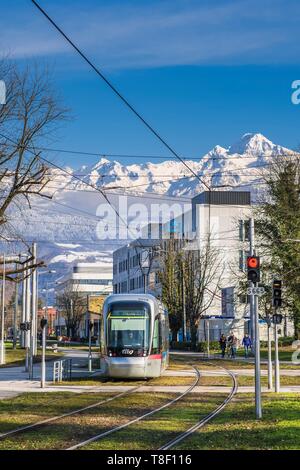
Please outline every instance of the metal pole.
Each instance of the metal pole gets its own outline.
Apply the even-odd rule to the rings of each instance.
[[[44,325],[42,329],[42,352],[41,371],[41,388],[45,388],[46,372],[45,352],[46,350],[46,325]]]
[[[17,345],[17,326],[18,308],[18,282],[16,282],[15,285],[15,303],[13,317],[13,349],[16,349]],[[16,267],[17,269],[17,264]]]
[[[87,306],[88,330],[88,340],[89,344],[88,361],[88,371],[91,372],[92,372],[92,361],[91,342],[91,324],[89,306],[89,294],[87,297]]]
[[[271,330],[270,332],[271,326],[271,321],[269,317],[268,316],[267,323],[268,327],[267,325],[268,331],[267,329],[268,338],[267,336],[268,344],[268,389],[271,390],[272,390],[273,386],[272,367],[272,355],[271,336]]]
[[[255,294],[254,299],[255,323],[255,380],[255,394],[256,414],[256,418],[260,419],[262,417],[261,396],[261,379],[260,356],[260,340],[259,333],[258,310],[258,306],[257,297]]]
[[[280,375],[279,360],[278,341],[278,326],[276,323],[274,326],[274,331],[275,351],[275,376],[275,392],[278,393],[280,392]]]
[[[183,313],[183,340],[185,343],[187,339],[186,322],[186,311],[185,292],[185,284],[184,273],[183,264],[182,266],[182,295]]]
[[[34,310],[34,304],[33,297],[34,299],[33,280],[33,272],[32,270],[29,279],[29,285],[31,285],[31,296],[29,297],[30,313],[30,325],[29,346],[29,379],[32,380],[33,378],[33,368],[34,346],[35,325]]]
[[[25,323],[26,321],[26,281],[27,280],[23,279],[22,284],[22,308],[21,319],[21,323]],[[20,334],[20,344],[21,348],[25,348],[25,337],[26,335],[25,331],[21,331]],[[26,273],[26,271],[25,270],[24,273],[24,277]]]
[[[30,325],[30,329],[26,331],[26,341],[25,339],[26,347],[26,353],[25,370],[30,372],[30,358],[29,353],[31,329],[32,325],[30,323],[31,318],[30,311],[30,303],[31,289],[31,285],[30,283],[31,277],[29,274],[28,263],[26,273],[27,276],[26,281],[26,322]]]
[[[252,341],[252,347],[255,348],[255,305],[254,294],[250,294],[250,334]],[[255,243],[254,224],[254,220],[252,217],[250,220],[249,228],[250,234],[249,232],[250,250],[250,256],[254,256],[255,248]],[[254,287],[254,283],[250,281],[250,287],[252,288]]]
[[[260,345],[259,328],[258,305],[258,300],[257,296],[252,293],[250,296],[250,321],[252,325],[252,344],[254,345],[255,353],[255,396],[256,418],[259,419],[262,417],[261,396],[261,379],[260,356]],[[250,238],[250,256],[255,256],[255,237],[254,224],[254,220],[251,216],[250,223]],[[255,285],[252,281],[249,285],[252,289]]]
[[[5,346],[4,342],[5,330],[5,253],[3,256],[3,268],[2,289],[2,303],[1,324],[1,336],[0,355],[0,363],[1,365],[5,364]]]
[[[210,333],[209,328],[210,330],[209,325],[209,319],[207,319],[207,354],[209,359],[210,355]]]
[[[92,372],[92,359],[91,342],[91,325],[89,320],[89,348],[88,365],[88,371],[91,372]]]
[[[32,327],[33,325],[32,332],[32,352],[33,356],[37,356],[37,273],[35,268],[32,273]],[[33,260],[33,264],[36,264],[37,254],[37,247],[36,243],[33,243],[32,248]]]

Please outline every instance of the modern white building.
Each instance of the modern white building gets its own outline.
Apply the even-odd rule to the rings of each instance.
[[[136,292],[134,293],[148,292],[159,296],[161,288],[158,274],[161,268],[160,263],[160,258],[152,255],[157,248],[165,250],[170,237],[181,240],[185,248],[199,253],[203,250],[209,234],[211,247],[218,252],[215,282],[219,283],[221,287],[205,314],[209,322],[201,319],[198,331],[200,341],[207,338],[207,328],[209,328],[211,340],[219,338],[220,333],[239,329],[243,331],[248,322],[247,315],[247,305],[244,298],[238,299],[234,288],[238,282],[239,272],[235,272],[237,266],[242,272],[249,247],[246,231],[247,223],[251,213],[250,192],[216,191],[207,191],[193,198],[189,209],[167,223],[153,230],[151,224],[147,229],[150,238],[141,238],[115,251],[113,257],[113,281],[115,293]],[[159,238],[151,239],[151,232],[159,233]],[[208,297],[214,288],[213,284],[207,293]]]
[[[213,301],[202,316],[198,326],[198,341],[210,340],[215,341],[219,339],[221,333],[228,335],[232,330],[240,340],[246,332],[250,332],[250,308],[249,299],[240,286],[241,279],[245,282],[246,260],[250,250],[249,233],[249,220],[252,214],[250,192],[236,191],[213,191],[203,192],[191,200],[190,208],[168,222],[154,229],[155,234],[159,233],[159,238],[150,239],[152,230],[151,224],[146,228],[150,238],[141,238],[115,251],[113,255],[113,284],[115,293],[133,292],[137,293],[148,292],[160,297],[161,290],[159,276],[161,257],[153,256],[156,250],[165,250],[169,238],[179,239],[179,246],[184,249],[192,250],[198,255],[202,255],[208,242],[216,254],[214,277],[207,289],[206,296],[211,298],[214,291]],[[267,324],[260,319],[261,339],[266,339],[267,331]],[[289,321],[288,328],[288,334],[292,334],[293,327]]]
[[[95,295],[108,294],[112,293],[113,276],[113,272],[111,263],[78,263],[73,266],[72,271],[64,278],[60,282],[58,286],[58,290],[61,291],[67,288],[86,295]]]
[[[104,301],[105,297],[113,292],[113,269],[111,263],[78,263],[73,266],[72,271],[64,278],[59,282],[57,290],[60,292],[69,289],[87,298],[87,312],[80,328],[80,336],[88,337],[88,324],[90,320],[94,323],[93,335],[99,337],[100,332],[100,313],[101,308],[97,309],[97,314],[88,312],[88,306],[95,302]],[[56,322],[56,326],[60,328],[65,326],[65,321],[60,315]],[[93,311],[92,307],[90,310]]]

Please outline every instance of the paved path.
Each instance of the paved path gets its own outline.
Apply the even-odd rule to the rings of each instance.
[[[229,376],[225,371],[221,369],[211,370],[205,369],[201,369],[201,365],[198,367],[200,371],[202,376]],[[192,371],[188,370],[167,370],[162,374],[165,376],[193,376],[195,375]],[[255,374],[254,368],[252,369],[228,369],[236,375],[247,376],[254,376]],[[280,376],[300,376],[300,369],[280,369]],[[261,376],[265,376],[269,375],[267,370],[261,370]]]
[[[0,368],[0,399],[5,399],[29,392],[66,392],[81,393],[85,392],[104,393],[120,392],[130,390],[134,387],[134,385],[122,386],[117,385],[109,386],[104,385],[98,386],[69,385],[55,386],[49,383],[45,389],[40,389],[40,378],[41,364],[34,364],[34,381],[28,380],[28,372],[24,372],[24,367],[16,367]],[[66,358],[72,358],[72,364],[73,368],[72,373],[74,377],[78,376],[91,375],[86,369],[87,361],[87,351],[68,348],[59,348],[59,352],[62,352]],[[139,388],[139,392],[180,393],[186,389],[186,386],[152,386],[148,385]],[[221,386],[196,386],[193,393],[229,393],[231,387]],[[166,370],[164,376],[194,376],[192,370]],[[198,366],[203,376],[227,376],[226,372],[221,369],[210,370],[206,369],[201,370],[201,365]],[[46,363],[46,379],[48,382],[52,381],[53,367],[54,359]],[[248,376],[254,376],[254,369],[232,369],[233,374]],[[282,369],[281,374],[287,376],[300,376],[300,368],[295,370],[289,369]],[[281,391],[286,393],[293,392],[300,393],[300,386],[286,386],[281,388]],[[238,389],[239,393],[254,393],[254,387],[250,386],[245,386]],[[262,370],[262,376],[266,376],[268,371]],[[102,371],[97,371],[93,375],[100,375]],[[192,353],[180,352],[180,354],[190,355]],[[269,392],[263,386],[262,391]],[[93,353],[93,357],[97,357],[97,353]]]
[[[1,398],[8,398],[16,396],[23,393],[34,392],[38,393],[41,392],[45,393],[60,392],[85,393],[119,393],[132,390],[136,386],[121,386],[117,385],[101,386],[64,386],[55,386],[49,385],[44,389],[40,389],[40,383],[36,381],[11,383],[11,388],[7,387],[4,388],[0,386],[0,394]],[[164,393],[177,394],[184,392],[187,388],[187,386],[149,386],[151,385],[138,388],[137,392],[142,393]],[[196,386],[191,393],[222,393],[227,394],[231,391],[231,387],[223,386]],[[281,393],[300,393],[300,386],[285,386],[281,388]],[[254,393],[254,387],[249,386],[238,387],[238,393]],[[262,387],[262,392],[270,393],[266,387]]]
[[[254,357],[250,357],[246,358],[242,356],[238,356],[234,359],[229,357],[225,357],[224,360],[219,353],[212,353],[208,358],[207,353],[201,353],[189,351],[170,351],[170,355],[175,355],[197,357],[199,358],[213,361],[216,360],[216,366],[218,362],[218,360],[222,360],[230,361],[234,364],[236,362],[244,362],[248,364],[253,364],[254,366],[255,359]],[[285,361],[281,360],[280,363],[285,364],[287,364],[295,366],[295,368],[300,368],[300,363],[293,363],[290,361]],[[266,359],[261,359],[261,364],[268,364],[268,360]]]

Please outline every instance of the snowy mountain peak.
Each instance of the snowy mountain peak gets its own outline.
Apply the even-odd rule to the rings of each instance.
[[[228,154],[240,154],[238,155],[246,154],[250,154],[256,156],[264,154],[272,154],[276,155],[284,153],[288,150],[283,147],[277,145],[272,142],[260,133],[245,133],[240,140],[235,143],[228,148]]]
[[[214,156],[226,156],[227,154],[227,149],[219,145],[217,145],[206,155],[207,157]]]

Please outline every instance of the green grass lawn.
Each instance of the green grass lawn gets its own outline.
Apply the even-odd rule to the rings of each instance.
[[[176,385],[181,386],[190,385],[196,380],[192,377],[180,377],[164,376],[147,380],[139,380],[131,379],[125,380],[119,379],[106,379],[102,377],[94,377],[93,376],[89,377],[75,378],[70,381],[64,381],[54,385],[78,385],[101,386],[171,386]]]
[[[176,437],[178,433],[192,426],[197,420],[202,418],[214,409],[225,399],[225,395],[219,394],[207,394],[203,395],[197,394],[187,396],[170,407],[165,409],[146,419],[141,421],[99,441],[95,441],[89,445],[84,447],[85,450],[126,450],[149,449],[157,449],[163,444]]]
[[[251,394],[239,394],[228,406],[223,412],[212,421],[181,444],[176,449],[200,450],[233,449],[285,450],[300,449],[300,403],[299,394],[281,394],[263,395],[263,416],[262,420],[255,420],[254,396]]]
[[[0,368],[7,367],[24,365],[25,361],[25,359],[26,351],[18,346],[17,349],[13,349],[13,347],[12,343],[6,343],[5,346],[5,354],[6,364],[2,365],[0,365]],[[59,359],[60,358],[59,354],[55,353],[51,351],[47,350],[46,359],[47,360],[53,359],[55,358]],[[40,362],[41,358],[41,350],[38,350],[38,354],[39,355],[34,358],[34,362]]]
[[[68,417],[35,430],[0,441],[0,450],[55,449],[64,449],[103,431],[124,423],[168,402],[175,395],[154,393],[148,394],[137,393],[121,397],[108,403],[73,416]],[[0,401],[0,432],[17,427],[16,424],[20,425],[39,420],[43,416],[58,414],[98,401],[103,398],[107,398],[111,395],[91,394],[49,393],[28,394],[9,400]]]
[[[199,385],[208,386],[232,386],[232,380],[230,377],[222,376],[201,376],[200,379]],[[281,376],[280,382],[282,386],[296,385],[300,386],[300,376]],[[238,386],[254,386],[255,382],[254,377],[244,376],[237,376]],[[261,386],[268,386],[268,380],[266,376],[262,376],[261,379]],[[274,377],[273,380],[274,383]],[[300,395],[299,398],[300,401]]]

